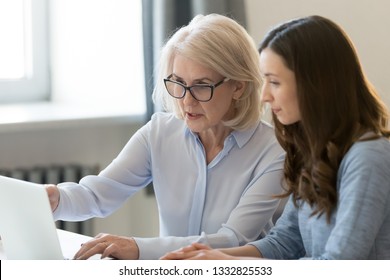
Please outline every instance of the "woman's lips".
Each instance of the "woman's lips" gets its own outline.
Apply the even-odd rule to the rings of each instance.
[[[195,120],[201,117],[203,115],[199,114],[191,113],[188,112],[186,113],[187,119],[191,120]]]

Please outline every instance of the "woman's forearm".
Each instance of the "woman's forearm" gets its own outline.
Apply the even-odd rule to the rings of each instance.
[[[229,248],[220,249],[220,251],[226,254],[237,257],[244,257],[261,258],[263,257],[261,253],[255,246],[251,245],[243,245],[245,246]]]

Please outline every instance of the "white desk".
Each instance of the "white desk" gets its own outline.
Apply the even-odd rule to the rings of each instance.
[[[92,237],[87,236],[71,232],[58,229],[57,230],[57,231],[62,250],[64,256],[71,259],[80,248],[81,244],[84,243],[92,238]],[[6,259],[6,256],[3,249],[3,245],[0,239],[0,260]],[[95,259],[99,259],[101,257],[97,255],[97,256],[92,257]]]

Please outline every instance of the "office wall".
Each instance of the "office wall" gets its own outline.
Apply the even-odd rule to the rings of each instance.
[[[387,0],[362,0],[358,1],[352,0],[296,0],[292,1],[284,0],[274,0],[270,1],[260,0],[246,0],[249,23],[248,30],[257,42],[260,42],[263,35],[274,25],[280,22],[297,17],[306,16],[315,14],[327,17],[341,25],[350,36],[356,47],[364,69],[370,81],[375,85],[388,107],[390,107],[390,72],[389,68],[390,62],[390,18],[388,14],[390,10],[390,2]]]

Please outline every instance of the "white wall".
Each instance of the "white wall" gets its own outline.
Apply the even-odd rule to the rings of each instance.
[[[113,1],[109,0],[50,0],[50,15],[51,75],[52,82],[51,97],[54,102],[91,105],[92,101],[96,105],[103,104],[117,110],[126,110],[136,114],[143,114],[146,110],[144,94],[145,90],[144,82],[141,6],[141,1],[117,0]]]
[[[246,0],[249,23],[248,29],[250,33],[258,43],[267,31],[274,25],[280,22],[297,17],[306,16],[315,14],[327,17],[333,20],[344,28],[351,38],[355,45],[366,73],[368,77],[378,90],[388,107],[390,107],[390,72],[389,68],[390,64],[390,18],[388,13],[390,10],[390,1],[386,0],[293,0],[274,0],[270,1],[260,0]]]

